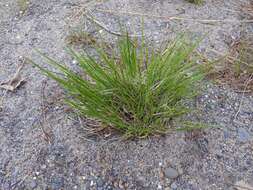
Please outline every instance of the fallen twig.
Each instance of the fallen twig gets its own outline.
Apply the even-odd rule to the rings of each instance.
[[[44,135],[44,139],[49,143],[52,143],[53,139],[53,135],[51,133],[47,132],[44,126],[47,121],[46,116],[46,109],[45,98],[46,100],[45,93],[45,88],[47,84],[47,81],[43,81],[41,93],[42,94],[41,99],[42,100],[41,105],[41,109],[43,120],[43,122],[41,122],[40,127]]]
[[[25,80],[22,78],[21,77],[20,73],[24,65],[24,61],[23,60],[21,64],[17,69],[17,70],[12,78],[5,82],[0,83],[0,88],[5,89],[7,91],[13,91],[22,84],[23,84]]]
[[[107,32],[113,35],[120,36],[125,36],[126,34],[119,33],[111,30],[108,28],[103,24],[94,18],[91,14],[92,13],[88,13],[87,10],[85,16],[94,23]],[[128,35],[131,37],[138,37],[142,35],[140,35]]]
[[[106,27],[106,26],[101,23],[88,13],[86,12],[85,16],[90,20],[93,22],[101,28],[105,30],[107,32],[113,35],[119,36],[123,36],[121,34],[116,32],[112,31]]]
[[[94,17],[90,12],[88,8],[87,9],[88,5],[83,5],[85,6],[80,7],[78,11],[74,15],[70,17],[70,21],[79,17],[84,16],[94,23],[107,32],[113,35],[120,36],[124,36],[124,34],[121,34],[121,33],[110,30],[110,29],[96,19]],[[139,37],[136,35],[128,35],[131,37]],[[69,25],[69,23],[66,24]]]
[[[118,14],[116,15],[123,14],[133,16],[138,16],[142,17],[155,18],[161,19],[164,21],[178,20],[187,21],[191,21],[205,23],[253,23],[253,19],[247,20],[242,20],[226,19],[198,19],[182,17],[172,16],[161,16],[149,14],[145,14],[136,12],[128,12],[124,11],[114,10],[95,9],[96,11],[113,14]]]

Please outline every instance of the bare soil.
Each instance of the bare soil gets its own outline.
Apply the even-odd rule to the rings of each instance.
[[[88,189],[157,189],[200,190],[235,189],[238,182],[242,181],[253,187],[253,97],[244,93],[236,92],[228,86],[217,86],[210,81],[205,82],[202,95],[197,98],[195,104],[199,111],[196,117],[200,120],[219,127],[207,129],[195,138],[188,138],[190,134],[185,132],[169,134],[162,137],[151,137],[147,139],[126,141],[119,140],[117,136],[103,136],[91,138],[87,138],[85,128],[87,121],[79,120],[67,107],[62,104],[64,93],[53,80],[48,79],[31,65],[25,64],[21,71],[21,77],[27,81],[12,92],[0,88],[0,96],[3,101],[1,106],[0,117],[0,189],[6,190],[13,189],[40,189],[57,190]],[[20,13],[20,7],[15,0],[0,0],[0,84],[13,76],[25,57],[30,58],[46,67],[34,49],[38,49],[76,69],[76,63],[65,53],[66,38],[71,31],[76,29],[89,32],[95,36],[101,34],[104,39],[110,42],[115,39],[115,35],[110,34],[85,16],[87,12],[91,13],[96,20],[112,33],[120,33],[119,23],[126,25],[132,35],[140,35],[142,27],[142,17],[144,17],[144,28],[147,39],[154,48],[158,48],[165,40],[185,31],[196,37],[206,35],[198,50],[212,60],[218,56],[213,50],[222,54],[227,52],[231,41],[239,37],[242,32],[253,33],[253,22],[244,22],[249,19],[241,10],[241,6],[251,2],[246,0],[206,0],[203,5],[197,6],[182,0],[115,0],[99,1],[77,0],[30,0],[26,10]],[[78,45],[77,49],[83,49]]]

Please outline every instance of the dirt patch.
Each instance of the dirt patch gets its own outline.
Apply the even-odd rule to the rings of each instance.
[[[242,37],[231,44],[229,53],[223,57],[220,63],[219,64],[221,68],[219,69],[213,69],[214,72],[210,74],[209,78],[216,80],[220,85],[224,85],[224,84],[228,85],[238,92],[251,93],[253,93],[253,55],[253,46],[252,41],[253,39],[251,35],[247,35],[247,37]]]

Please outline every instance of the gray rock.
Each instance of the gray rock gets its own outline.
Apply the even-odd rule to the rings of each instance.
[[[44,163],[42,166],[41,164],[41,169],[43,169],[43,170],[47,168],[47,167]]]
[[[37,186],[37,182],[33,180],[32,182],[31,180],[30,187],[31,189],[35,189]]]
[[[174,181],[171,185],[171,189],[174,190],[178,189],[177,188],[177,185]]]
[[[4,189],[10,189],[10,184],[11,183],[7,182],[2,185]]]
[[[175,169],[171,167],[170,167],[166,169],[165,169],[164,173],[167,178],[173,179],[178,177],[179,175],[178,171]]]
[[[226,130],[223,131],[224,139],[228,139],[229,137],[229,132]]]
[[[85,188],[83,189],[88,189],[86,190],[90,189],[90,181],[87,181],[85,184]]]
[[[98,187],[102,187],[104,185],[104,181],[100,178],[98,178],[97,181],[97,185]]]
[[[64,187],[64,178],[62,177],[53,177],[51,181],[51,188],[55,190],[60,189]]]
[[[113,186],[109,185],[108,184],[105,188],[105,190],[113,190]]]
[[[238,132],[237,130],[238,134],[238,140],[241,142],[245,142],[249,141],[251,137],[250,136],[250,135],[246,129],[242,128],[238,128]]]

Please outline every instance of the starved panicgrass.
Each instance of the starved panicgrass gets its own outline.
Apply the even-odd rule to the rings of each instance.
[[[196,94],[198,85],[203,77],[203,71],[196,62],[196,58],[191,56],[198,43],[188,43],[184,37],[180,37],[169,44],[165,51],[160,52],[150,51],[143,42],[138,46],[137,40],[131,40],[127,35],[119,40],[118,45],[118,50],[113,53],[108,54],[106,50],[102,48],[97,48],[99,59],[87,54],[84,55],[69,49],[70,53],[79,64],[80,67],[87,76],[88,80],[49,57],[43,55],[50,64],[61,72],[65,76],[60,76],[34,63],[42,72],[59,83],[67,92],[69,98],[65,101],[80,114],[100,121],[102,126],[112,127],[120,131],[127,137],[145,137],[157,133],[163,133],[172,128],[170,121],[174,118],[183,115],[189,111],[184,105],[185,100],[193,98]]]

